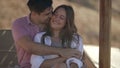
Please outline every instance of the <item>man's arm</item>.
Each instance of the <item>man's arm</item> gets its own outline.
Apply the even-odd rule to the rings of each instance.
[[[52,47],[46,46],[45,45],[33,42],[29,37],[30,36],[24,36],[20,38],[16,41],[17,45],[18,45],[28,52],[33,54],[40,55],[46,55],[55,54],[59,54],[59,53],[58,49]]]
[[[70,49],[59,48],[56,48],[48,46],[45,46],[45,45],[33,42],[29,37],[30,36],[24,36],[20,38],[16,41],[17,45],[18,45],[28,52],[33,54],[40,55],[49,55],[54,54],[59,55],[65,58],[76,57],[80,57],[80,54],[78,50],[72,49],[68,48]]]

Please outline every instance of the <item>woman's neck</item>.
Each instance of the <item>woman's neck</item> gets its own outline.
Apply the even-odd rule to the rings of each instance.
[[[53,37],[55,38],[59,38],[60,31],[58,30],[53,30]]]
[[[59,35],[60,35],[60,31],[56,30],[53,30],[52,41],[57,42],[61,42]]]

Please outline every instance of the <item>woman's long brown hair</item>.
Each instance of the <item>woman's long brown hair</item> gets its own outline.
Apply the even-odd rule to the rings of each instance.
[[[62,41],[62,45],[63,47],[67,47],[68,48],[69,47],[70,49],[71,42],[73,38],[73,34],[77,34],[77,29],[74,22],[74,11],[72,7],[67,5],[61,5],[59,6],[55,9],[53,13],[55,13],[57,9],[58,10],[60,8],[61,8],[65,9],[66,15],[66,23],[64,27],[60,33],[60,38]],[[47,35],[52,36],[52,29],[51,31],[50,26],[48,23],[47,30],[46,34],[43,35],[43,37]]]

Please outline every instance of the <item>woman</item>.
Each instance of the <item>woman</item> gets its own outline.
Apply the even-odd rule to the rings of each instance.
[[[64,5],[60,5],[62,6],[59,6],[54,10],[53,15],[50,21],[51,22],[47,24],[46,32],[42,32],[38,33],[35,37],[35,42],[36,42],[48,45],[49,46],[61,48],[73,48],[78,50],[81,52],[81,56],[80,58],[76,58],[74,57],[65,59],[64,56],[63,59],[62,59],[57,62],[58,61],[54,61],[50,63],[52,64],[49,66],[53,67],[57,67],[58,68],[58,66],[60,67],[59,63],[60,63],[59,61],[63,61],[62,62],[63,65],[60,66],[62,66],[61,68],[71,68],[69,67],[73,68],[72,67],[76,68],[74,67],[79,68],[77,67],[81,68],[82,66],[82,60],[81,62],[83,51],[83,46],[81,37],[78,35],[76,27],[74,21],[74,12],[72,7],[70,6]],[[56,55],[52,55],[42,56],[32,55],[31,59],[31,63],[33,68],[39,68],[44,61],[47,60],[57,58],[62,58],[61,56]],[[56,65],[53,65],[54,64]]]

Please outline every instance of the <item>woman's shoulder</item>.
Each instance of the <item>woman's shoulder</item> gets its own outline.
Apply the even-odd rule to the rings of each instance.
[[[83,46],[82,42],[82,38],[79,34],[75,33],[77,34],[73,34],[73,40],[72,38],[71,48],[79,48],[81,46]],[[80,50],[81,50],[82,49],[80,49]]]
[[[40,32],[36,34],[34,38],[35,43],[36,42],[40,42],[40,41],[42,37],[46,32]]]
[[[35,35],[37,36],[41,36],[45,34],[47,32],[39,32]]]
[[[47,32],[40,32],[36,33],[37,34],[33,37],[36,38],[40,38]]]
[[[82,39],[81,35],[77,33],[74,33],[73,36],[73,38],[78,39]]]

